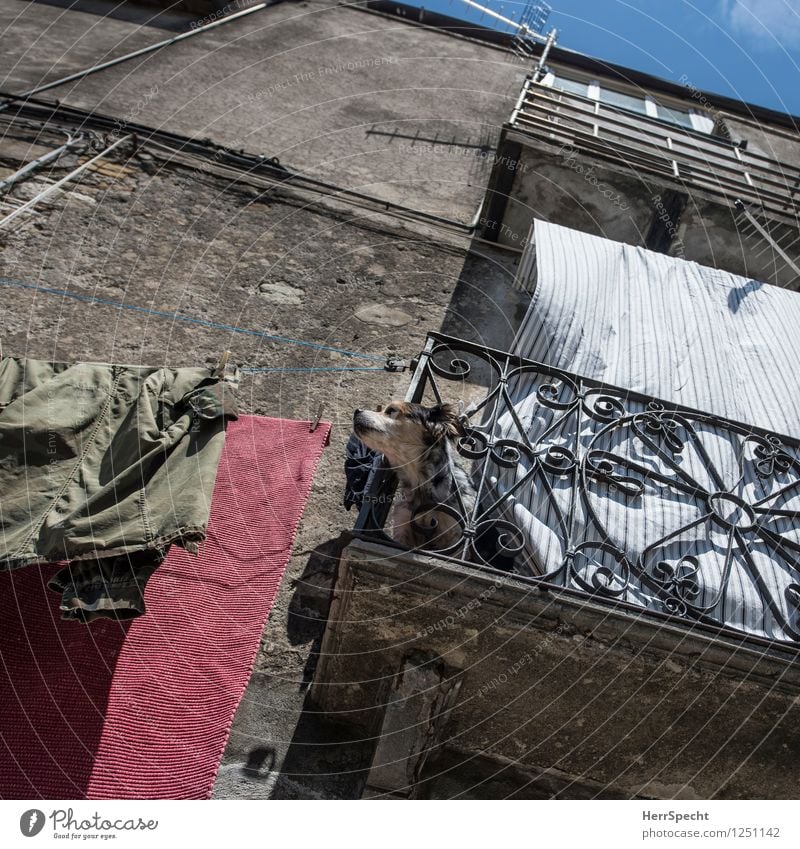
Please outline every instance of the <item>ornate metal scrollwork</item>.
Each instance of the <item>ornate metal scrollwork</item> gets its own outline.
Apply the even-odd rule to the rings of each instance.
[[[459,438],[457,445],[458,452],[463,456],[471,460],[477,460],[485,457],[489,450],[488,437],[484,432],[477,428],[471,427],[466,427],[463,436]]]
[[[455,357],[450,360],[447,369],[432,357],[429,364],[432,371],[436,374],[447,379],[454,379],[465,380],[470,376],[472,369],[470,365],[467,361]]]
[[[685,442],[678,436],[680,423],[673,413],[666,411],[664,405],[659,402],[652,401],[648,404],[646,412],[634,416],[633,426],[638,432],[642,427],[649,436],[667,446],[674,455],[683,452]]]
[[[470,406],[457,451],[471,466],[479,500],[471,517],[448,508],[444,514],[459,530],[459,540],[436,553],[495,568],[497,562],[485,551],[488,538],[500,558],[516,559],[515,571],[561,587],[576,588],[596,597],[770,641],[800,645],[800,441],[592,381],[537,363],[433,333],[414,375],[415,400],[422,401],[426,389],[438,400],[448,392],[437,381],[466,381],[473,373],[469,362],[481,361],[490,367],[491,378],[481,402]]]
[[[625,458],[611,452],[598,449],[590,449],[583,457],[583,468],[587,477],[609,484],[609,488],[612,492],[619,491],[630,497],[635,497],[642,494],[644,487],[643,483],[633,476],[623,474],[620,470],[625,468],[626,464]]]
[[[631,565],[624,552],[608,542],[593,540],[579,543],[568,556],[572,563],[571,572],[573,581],[586,591],[609,597],[620,598],[628,591],[632,572]],[[604,559],[611,558],[618,568],[618,572],[608,566],[590,559],[589,552],[600,552]],[[590,576],[587,581],[587,572]]]
[[[548,472],[554,475],[563,476],[572,474],[577,468],[577,461],[574,452],[568,447],[561,445],[549,445],[544,450],[540,456],[540,461],[543,468]]]
[[[653,579],[658,582],[665,597],[665,606],[669,612],[682,616],[686,616],[691,605],[701,592],[698,576],[700,571],[699,559],[691,555],[685,555],[674,565],[665,561],[658,561],[653,568]]]
[[[620,398],[603,389],[588,389],[583,392],[583,409],[589,416],[597,421],[605,424],[616,420],[625,415],[625,407]]]
[[[570,381],[549,381],[539,384],[536,388],[536,398],[540,405],[551,409],[562,410],[567,410],[573,408],[579,396],[577,387]],[[566,400],[560,398],[566,389],[568,396]]]
[[[768,435],[762,439],[758,440],[754,452],[757,459],[754,465],[757,473],[762,478],[772,478],[779,474],[785,474],[789,472],[791,467],[791,458],[785,450],[782,441],[774,436]]]

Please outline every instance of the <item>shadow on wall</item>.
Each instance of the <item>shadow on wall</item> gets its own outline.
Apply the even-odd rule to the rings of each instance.
[[[270,794],[273,799],[329,798],[338,799],[357,799],[361,797],[376,741],[363,738],[363,734],[328,720],[315,707],[307,695],[279,774]],[[291,645],[313,643],[308,656],[301,687],[307,690],[313,678],[330,606],[334,578],[340,554],[348,538],[347,533],[318,545],[311,554],[302,575],[294,583],[294,592],[289,608],[287,636]],[[247,764],[242,768],[246,775],[269,775],[275,760],[274,752],[265,747],[256,747],[249,754]]]
[[[496,248],[474,239],[463,266],[440,328],[442,333],[499,350],[509,350],[530,304],[531,293],[515,287],[515,280],[520,254]],[[489,371],[476,361],[468,379],[470,383],[486,384]]]

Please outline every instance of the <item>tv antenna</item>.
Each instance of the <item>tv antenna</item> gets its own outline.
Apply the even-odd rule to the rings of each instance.
[[[539,46],[543,46],[533,73],[533,81],[539,81],[545,73],[545,64],[551,48],[556,43],[557,31],[554,27],[545,35],[543,30],[552,9],[547,3],[540,0],[527,0],[517,21],[505,16],[473,0],[463,0],[467,5],[480,11],[490,17],[505,24],[513,29],[512,44],[513,51],[524,61],[533,60]]]

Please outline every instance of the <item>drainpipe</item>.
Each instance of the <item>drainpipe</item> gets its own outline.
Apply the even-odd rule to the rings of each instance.
[[[0,220],[0,229],[5,227],[19,215],[35,206],[62,186],[76,177],[94,163],[106,156],[122,144],[131,140],[134,136],[126,135],[118,140],[56,182],[49,186],[24,204]]]
[[[76,137],[68,136],[68,141],[61,146],[35,159],[23,167],[0,182],[0,194],[6,192],[15,184],[25,179],[33,172],[56,160],[62,155],[73,148],[81,145],[85,142],[86,138],[84,134],[80,134]]]

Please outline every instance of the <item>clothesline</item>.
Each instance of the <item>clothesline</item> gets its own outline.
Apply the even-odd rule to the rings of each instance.
[[[300,346],[338,354],[349,357],[382,362],[386,360],[385,356],[363,353],[299,339],[266,333],[262,331],[239,327],[172,312],[162,311],[78,293],[31,284],[9,278],[0,277],[0,285],[10,286],[39,293],[68,298],[87,303],[95,303],[119,309],[133,311],[161,318],[169,318],[173,320],[203,326],[208,328],[253,336],[269,341],[283,344]],[[284,368],[243,368],[242,371],[251,372],[286,371],[346,371],[367,370],[384,371],[383,366],[358,368],[354,367],[341,368],[336,367]]]

